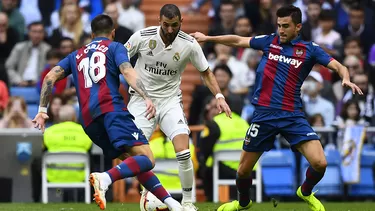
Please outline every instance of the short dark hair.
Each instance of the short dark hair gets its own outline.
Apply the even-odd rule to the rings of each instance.
[[[316,5],[322,6],[322,4],[320,0],[309,0],[307,4],[307,5],[312,4],[318,4]]]
[[[351,42],[356,42],[360,48],[361,47],[362,47],[361,41],[359,37],[355,36],[349,36],[345,38],[344,43],[344,47]]]
[[[220,69],[221,70],[222,70],[227,73],[230,77],[231,79],[233,76],[233,74],[230,69],[226,64],[218,64],[220,65],[216,65],[213,71],[214,75],[216,71]]]
[[[320,14],[319,13],[319,18],[317,18],[321,21],[335,21],[335,15],[334,11],[330,10],[322,10]]]
[[[92,33],[96,35],[103,34],[109,34],[114,28],[114,23],[111,17],[107,15],[103,14],[100,14],[93,19],[91,23],[91,27]]]
[[[49,60],[54,58],[59,59],[59,60],[63,58],[63,56],[60,52],[60,51],[56,49],[52,49],[48,51],[46,55],[46,59]]]
[[[27,26],[28,30],[30,30],[32,26],[38,25],[42,25],[44,28],[44,26],[43,22],[39,21],[33,21],[35,22],[31,22],[28,26],[28,28]]]
[[[233,3],[232,0],[221,0],[220,4],[220,8],[221,10],[221,6],[224,5],[233,5],[231,6],[235,7],[234,1]]]
[[[179,9],[176,5],[172,4],[166,4],[161,8],[160,13],[160,19],[163,15],[164,16],[169,19],[171,19],[177,16],[181,21],[181,13]]]
[[[286,17],[290,16],[292,18],[292,22],[297,25],[298,24],[302,23],[302,13],[300,9],[299,8],[292,5],[287,5],[278,9],[276,13],[277,17],[282,18],[282,17]]]

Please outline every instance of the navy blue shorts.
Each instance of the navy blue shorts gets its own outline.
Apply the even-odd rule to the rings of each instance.
[[[280,134],[289,142],[294,152],[296,150],[294,146],[302,142],[312,140],[317,140],[321,139],[318,136],[309,124],[304,116],[293,116],[289,115],[289,116],[273,119],[261,120],[254,118],[251,125],[247,131],[243,146],[243,150],[250,152],[262,152],[271,150],[273,148],[276,135]],[[279,115],[272,112],[267,114],[263,113],[260,115],[270,117],[274,116]]]
[[[105,156],[108,156],[114,159],[126,152],[126,148],[141,145],[148,144],[148,141],[145,137],[140,129],[138,129],[134,122],[134,117],[127,111],[120,111],[118,112],[109,112],[102,115],[95,119],[92,123],[88,125],[85,129],[86,134],[90,137],[92,141],[102,149]]]

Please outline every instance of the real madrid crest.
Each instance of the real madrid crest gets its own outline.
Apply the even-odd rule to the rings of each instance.
[[[149,47],[151,50],[155,49],[157,44],[156,40],[150,40],[149,43]]]
[[[178,52],[176,52],[173,57],[173,60],[176,62],[180,60],[180,56]]]
[[[303,53],[304,53],[302,49],[297,49],[296,51],[296,55],[299,57],[303,55]]]

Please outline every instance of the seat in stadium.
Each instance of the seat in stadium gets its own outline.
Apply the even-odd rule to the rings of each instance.
[[[340,167],[341,165],[341,157],[339,151],[335,149],[331,149],[329,150],[325,150],[325,153],[327,161],[327,166],[325,174],[321,181],[316,185],[313,191],[314,191],[318,190],[315,195],[336,196],[337,196],[343,193],[343,186]],[[305,180],[306,171],[309,165],[310,165],[306,159],[302,156],[300,177],[302,182]]]
[[[38,107],[40,107],[36,104],[29,104],[28,103],[27,108],[28,117],[32,119],[35,117],[38,112]]]
[[[38,104],[39,102],[39,97],[40,95],[35,87],[11,87],[10,90],[11,96],[20,96],[24,98],[27,104]]]
[[[295,179],[295,170],[296,166],[295,157],[291,150],[285,150],[274,150],[264,153],[261,159],[262,176],[264,187],[264,191],[267,196],[272,196],[276,195],[281,196],[294,196],[296,188]]]
[[[358,184],[354,184],[349,186],[349,188],[348,192],[350,196],[357,196],[361,197],[366,196],[375,196],[375,190],[373,172],[372,168],[375,163],[375,150],[363,150],[361,157],[360,172],[360,180]]]

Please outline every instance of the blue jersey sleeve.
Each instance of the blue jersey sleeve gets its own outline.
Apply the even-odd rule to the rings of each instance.
[[[251,38],[250,43],[250,47],[257,50],[264,50],[265,47],[269,45],[271,39],[272,42],[273,35],[259,35]]]
[[[127,49],[124,47],[125,46],[119,43],[116,43],[115,52],[114,50],[115,59],[115,63],[118,68],[122,63],[131,61],[129,59],[129,55]]]
[[[64,69],[65,76],[67,76],[71,74],[71,59],[69,58],[73,57],[71,55],[73,54],[70,54],[67,56],[56,65],[59,66],[63,69]]]
[[[325,52],[319,45],[312,42],[313,52],[313,58],[314,58],[316,63],[320,64],[326,67],[333,59],[330,55]]]

